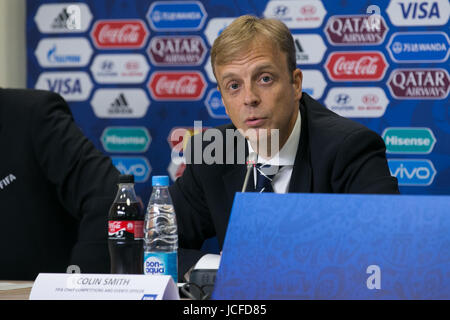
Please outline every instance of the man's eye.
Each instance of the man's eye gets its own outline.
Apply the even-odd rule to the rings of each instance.
[[[229,87],[231,90],[235,90],[239,88],[239,85],[237,83],[233,83],[229,85]]]
[[[264,83],[268,83],[272,81],[272,78],[269,76],[263,76],[261,79],[262,82]]]

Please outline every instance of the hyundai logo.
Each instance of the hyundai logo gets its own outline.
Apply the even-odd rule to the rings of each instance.
[[[275,16],[279,16],[279,17],[287,15],[288,11],[289,11],[287,6],[281,5],[280,5],[274,8],[274,14]]]
[[[343,94],[343,93],[341,94],[337,94],[335,97],[335,102],[338,104],[343,105],[348,104],[351,100],[350,96],[347,94]]]

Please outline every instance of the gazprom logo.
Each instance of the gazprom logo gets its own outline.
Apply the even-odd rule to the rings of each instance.
[[[192,30],[200,30],[206,20],[207,14],[201,2],[197,1],[157,1],[152,3],[147,14],[148,20],[152,29],[160,31]]]
[[[148,180],[151,170],[150,165],[148,161],[145,157],[125,157],[114,156],[111,157],[113,165],[119,170],[121,174],[130,174],[134,175],[136,183],[140,183],[145,182]]]
[[[388,165],[392,176],[397,177],[399,185],[408,186],[426,186],[431,185],[433,181],[436,174],[436,170],[430,160],[420,159],[388,159]]]

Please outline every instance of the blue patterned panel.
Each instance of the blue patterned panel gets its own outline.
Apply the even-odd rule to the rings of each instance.
[[[225,242],[214,294],[214,299],[450,299],[450,196],[346,195],[305,194],[247,194],[237,193]]]

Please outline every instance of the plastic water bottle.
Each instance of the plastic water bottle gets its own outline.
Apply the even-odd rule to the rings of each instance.
[[[178,237],[176,216],[168,188],[169,180],[168,176],[154,176],[152,179],[153,190],[148,205],[144,225],[144,274],[153,275],[168,275],[172,276],[175,283],[177,282],[178,269],[177,262]]]

